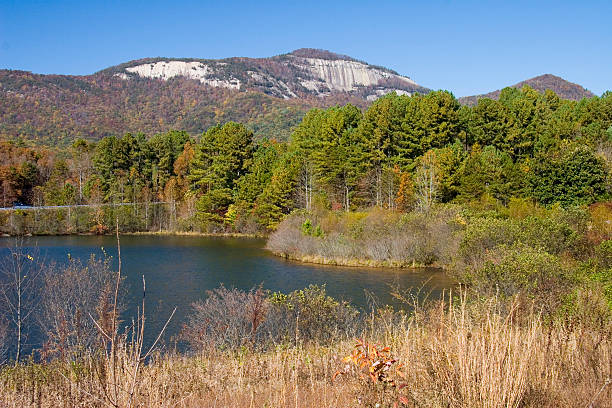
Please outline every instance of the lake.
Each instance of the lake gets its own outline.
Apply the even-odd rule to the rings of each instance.
[[[392,287],[417,290],[421,288],[420,297],[427,295],[431,298],[438,298],[442,291],[453,287],[453,282],[441,270],[432,268],[415,270],[384,268],[357,268],[307,264],[290,261],[275,256],[264,249],[265,239],[182,236],[143,236],[121,236],[122,271],[128,286],[128,307],[126,317],[135,315],[136,305],[140,305],[142,293],[142,275],[146,278],[147,338],[153,336],[161,327],[176,305],[177,311],[165,335],[167,340],[179,332],[192,303],[206,296],[206,291],[222,285],[247,290],[261,284],[267,290],[287,292],[304,288],[311,284],[326,285],[328,294],[336,298],[349,300],[357,307],[366,309],[368,305],[366,291],[370,292],[382,303],[396,304],[390,293]],[[104,252],[112,256],[115,268],[117,264],[116,238],[112,236],[43,236],[24,238],[23,247],[38,247],[39,255],[47,262],[66,263],[69,256],[87,261],[91,254],[102,257]],[[0,238],[0,256],[6,256],[7,248],[15,243],[13,238]]]

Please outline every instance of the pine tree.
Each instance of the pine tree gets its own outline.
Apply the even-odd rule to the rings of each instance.
[[[200,195],[198,202],[198,210],[206,217],[211,217],[217,221],[223,216],[228,207],[234,200],[234,196],[239,179],[247,173],[252,160],[253,152],[253,132],[249,130],[243,125],[232,122],[228,122],[222,126],[216,126],[208,130],[203,136],[200,143],[196,147],[188,178],[191,190]]]
[[[410,98],[404,95],[400,97],[394,92],[377,99],[365,113],[359,125],[358,130],[361,136],[367,143],[367,151],[374,182],[374,193],[373,202],[380,207],[383,203],[383,177],[384,169],[391,169],[394,159],[397,155],[397,140],[402,137],[402,124],[406,111],[406,107],[410,102]]]
[[[287,152],[278,158],[275,164],[270,180],[264,187],[262,193],[258,196],[254,205],[254,212],[260,224],[268,229],[274,229],[284,216],[294,209],[296,204],[293,199],[295,190],[299,177],[299,173],[300,161],[294,152]]]
[[[317,148],[312,155],[312,159],[317,182],[336,202],[341,202],[342,206],[347,212],[350,208],[351,198],[360,178],[364,176],[369,162],[366,141],[357,129],[361,116],[360,110],[351,104],[341,107],[335,107],[327,110],[321,122],[320,137]]]
[[[315,183],[315,173],[313,155],[318,148],[321,140],[322,122],[325,116],[325,112],[320,109],[311,109],[305,116],[302,121],[296,128],[292,134],[289,148],[294,151],[299,159],[299,195],[303,197],[304,208],[310,211],[312,204],[313,193],[316,188]]]

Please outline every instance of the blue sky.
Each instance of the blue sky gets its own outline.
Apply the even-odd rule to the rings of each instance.
[[[280,1],[112,1],[58,1],[0,0],[0,68],[19,69],[40,73],[87,74],[130,60],[154,56],[213,58],[236,56],[263,57],[284,53],[303,47],[326,49],[391,68],[425,86],[436,89],[447,89],[460,96],[486,92],[544,73],[551,73],[582,85],[599,95],[612,87],[612,1],[421,1],[316,1],[302,2]]]

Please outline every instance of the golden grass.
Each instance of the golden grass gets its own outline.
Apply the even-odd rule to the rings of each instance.
[[[355,368],[348,368],[342,358],[350,353],[354,345],[352,340],[339,341],[329,347],[311,346],[282,348],[262,353],[212,351],[192,356],[158,355],[142,368],[131,406],[156,407],[317,407],[392,406],[402,395],[408,407],[612,407],[612,386],[604,386],[612,375],[612,340],[600,333],[581,327],[566,328],[544,325],[537,315],[532,314],[518,323],[511,318],[515,313],[496,314],[494,301],[476,309],[463,301],[454,308],[436,307],[398,324],[386,325],[383,318],[373,320],[367,338],[391,347],[391,353],[404,367],[405,378],[401,389],[380,384],[361,378]],[[104,358],[97,359],[90,357],[80,364],[70,364],[57,361],[43,365],[33,364],[4,368],[0,376],[0,406],[17,407],[53,407],[130,406],[126,384],[130,383],[132,366],[127,351],[118,355],[118,391],[116,400],[105,395],[113,393],[113,384],[109,362]],[[332,381],[333,374],[339,370],[347,372]]]
[[[243,233],[233,232],[227,232],[211,233],[191,231],[184,231],[162,230],[157,231],[148,231],[126,232],[122,232],[121,235],[144,236],[185,236],[208,237],[242,238],[264,238],[268,235],[264,234]]]
[[[326,257],[319,255],[312,255],[288,254],[275,251],[270,251],[273,255],[297,262],[336,266],[357,267],[382,268],[400,268],[409,269],[432,268],[440,267],[438,264],[434,263],[427,265],[414,261],[408,262],[367,259],[334,257]]]

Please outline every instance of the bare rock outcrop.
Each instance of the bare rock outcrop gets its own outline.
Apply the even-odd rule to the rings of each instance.
[[[185,60],[155,59],[136,61],[124,65],[114,75],[127,81],[134,75],[144,78],[167,80],[177,77],[192,79],[213,87],[221,87],[238,90],[254,89],[278,97],[287,99],[311,95],[322,97],[342,93],[362,98],[371,101],[387,93],[395,91],[401,94],[409,94],[428,91],[409,78],[385,68],[373,66],[349,57],[321,50],[301,49],[288,54],[275,57],[258,59],[246,58],[232,58],[221,60],[207,60],[189,59]]]

